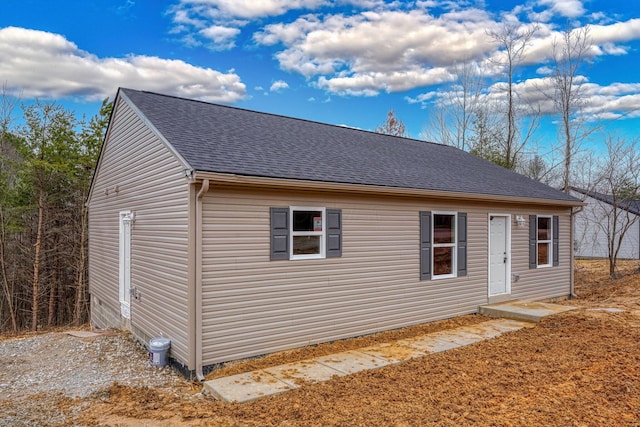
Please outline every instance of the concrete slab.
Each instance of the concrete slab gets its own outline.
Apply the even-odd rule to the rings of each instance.
[[[432,336],[423,336],[425,337],[414,338],[398,341],[399,344],[429,353],[435,353],[456,348],[462,345],[452,340],[446,339],[446,337],[441,338]]]
[[[204,391],[209,393],[218,399],[229,403],[234,402],[243,403],[263,397],[278,394],[298,387],[297,386],[286,383],[276,378],[270,374],[261,370],[257,370],[251,372],[225,377],[218,378],[204,382]]]
[[[434,337],[443,340],[449,340],[456,343],[460,346],[464,346],[469,345],[476,343],[485,339],[484,337],[478,334],[469,331],[469,330],[460,329],[458,330],[452,331],[449,333],[438,333],[434,334]]]
[[[577,307],[548,303],[532,301],[510,301],[501,303],[479,306],[479,313],[487,316],[529,321],[538,323],[544,317],[551,315],[560,313],[571,310],[577,309]]]
[[[91,338],[103,335],[102,333],[98,333],[90,331],[80,330],[76,330],[78,331],[66,331],[65,333],[68,335],[81,338]]]
[[[475,334],[485,339],[489,339],[494,338],[503,334],[504,332],[493,326],[493,322],[497,319],[491,321],[485,322],[475,325],[465,327],[465,330],[467,330],[471,333]]]
[[[591,308],[586,310],[589,311],[601,311],[611,313],[620,313],[626,311],[623,309],[611,307],[604,307],[602,308]]]
[[[320,357],[315,359],[320,363],[347,374],[351,374],[365,370],[374,369],[386,366],[390,364],[390,362],[380,358],[357,351],[346,351],[348,352],[339,353],[327,356]]]
[[[488,339],[494,338],[501,335],[506,332],[517,330],[525,327],[534,326],[529,322],[525,322],[502,319],[497,319],[478,324],[457,328],[453,330],[436,332],[425,336],[408,340],[417,348],[431,353],[435,353],[473,344]]]
[[[359,352],[382,359],[389,364],[398,364],[402,362],[416,358],[425,356],[428,352],[419,350],[415,348],[410,347],[394,343],[384,343],[379,345],[358,349]]]
[[[293,387],[299,386],[309,382],[309,384],[328,380],[336,376],[343,376],[347,373],[338,370],[314,360],[303,360],[305,361],[296,362],[277,366],[263,369],[266,372],[272,375],[279,380]]]
[[[490,327],[495,329],[501,332],[501,333],[515,331],[525,328],[530,328],[535,327],[535,323],[528,321],[519,320],[503,318],[492,320]]]

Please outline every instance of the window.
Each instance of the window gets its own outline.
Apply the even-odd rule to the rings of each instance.
[[[456,256],[456,214],[433,213],[433,262],[433,277],[444,276],[453,276],[455,271]]]
[[[290,209],[292,229],[291,236],[292,259],[309,258],[321,258],[325,256],[324,249],[325,234],[324,229],[325,208],[309,208],[293,207]]]
[[[537,264],[539,267],[544,266],[552,266],[552,217],[544,216],[537,216]]]
[[[271,238],[270,249],[270,260],[287,260],[342,257],[342,213],[340,209],[332,209],[321,207],[271,207],[270,212]]]
[[[541,267],[550,267],[559,265],[559,216],[541,215],[529,215],[529,268],[533,269]]]
[[[467,214],[462,212],[434,212],[422,211],[420,215],[420,280],[429,280],[433,278],[461,277],[467,275]]]

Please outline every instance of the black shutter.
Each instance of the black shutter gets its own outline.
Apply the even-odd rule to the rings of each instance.
[[[553,221],[552,225],[553,229],[553,250],[552,248],[553,254],[552,253],[553,260],[553,266],[559,266],[559,216],[553,216]]]
[[[536,215],[530,215],[529,218],[529,268],[533,269],[537,268],[537,219]]]
[[[431,280],[431,212],[427,211],[421,211],[420,214],[420,280]]]
[[[290,258],[289,251],[289,208],[271,207],[270,210],[270,226],[271,230],[270,253],[270,260],[282,260]]]
[[[457,276],[467,276],[467,213],[460,213],[459,211],[458,216],[457,232],[458,246],[457,272]]]
[[[327,244],[326,253],[326,257],[342,257],[342,244],[341,209],[326,209],[326,246]]]

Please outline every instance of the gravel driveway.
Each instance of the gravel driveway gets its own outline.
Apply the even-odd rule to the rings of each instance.
[[[89,337],[76,337],[63,332],[57,332],[22,338],[0,341],[0,426],[28,426],[57,425],[64,422],[65,414],[53,403],[64,397],[71,399],[97,396],[115,382],[123,385],[161,388],[185,385],[186,381],[167,366],[162,368],[151,366],[146,350],[124,333],[111,333]]]

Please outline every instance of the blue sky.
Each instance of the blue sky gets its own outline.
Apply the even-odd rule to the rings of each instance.
[[[431,125],[439,102],[450,89],[460,63],[475,63],[485,74],[489,88],[504,80],[504,71],[488,60],[502,54],[488,34],[507,22],[523,28],[537,23],[538,27],[516,76],[521,99],[529,99],[548,75],[553,43],[567,25],[577,28],[589,25],[591,64],[580,73],[587,97],[585,116],[589,123],[629,139],[640,137],[640,3],[636,0],[509,0],[459,1],[437,0],[396,1],[368,0],[60,0],[4,0],[0,20],[0,82],[26,102],[36,98],[57,101],[81,114],[95,115],[103,98],[114,96],[119,86],[165,93],[278,114],[371,130],[384,122],[388,110],[392,107],[413,138],[420,138]],[[537,134],[538,143],[547,144],[556,139],[553,117],[547,116]],[[595,134],[592,143],[597,145],[600,135]]]

